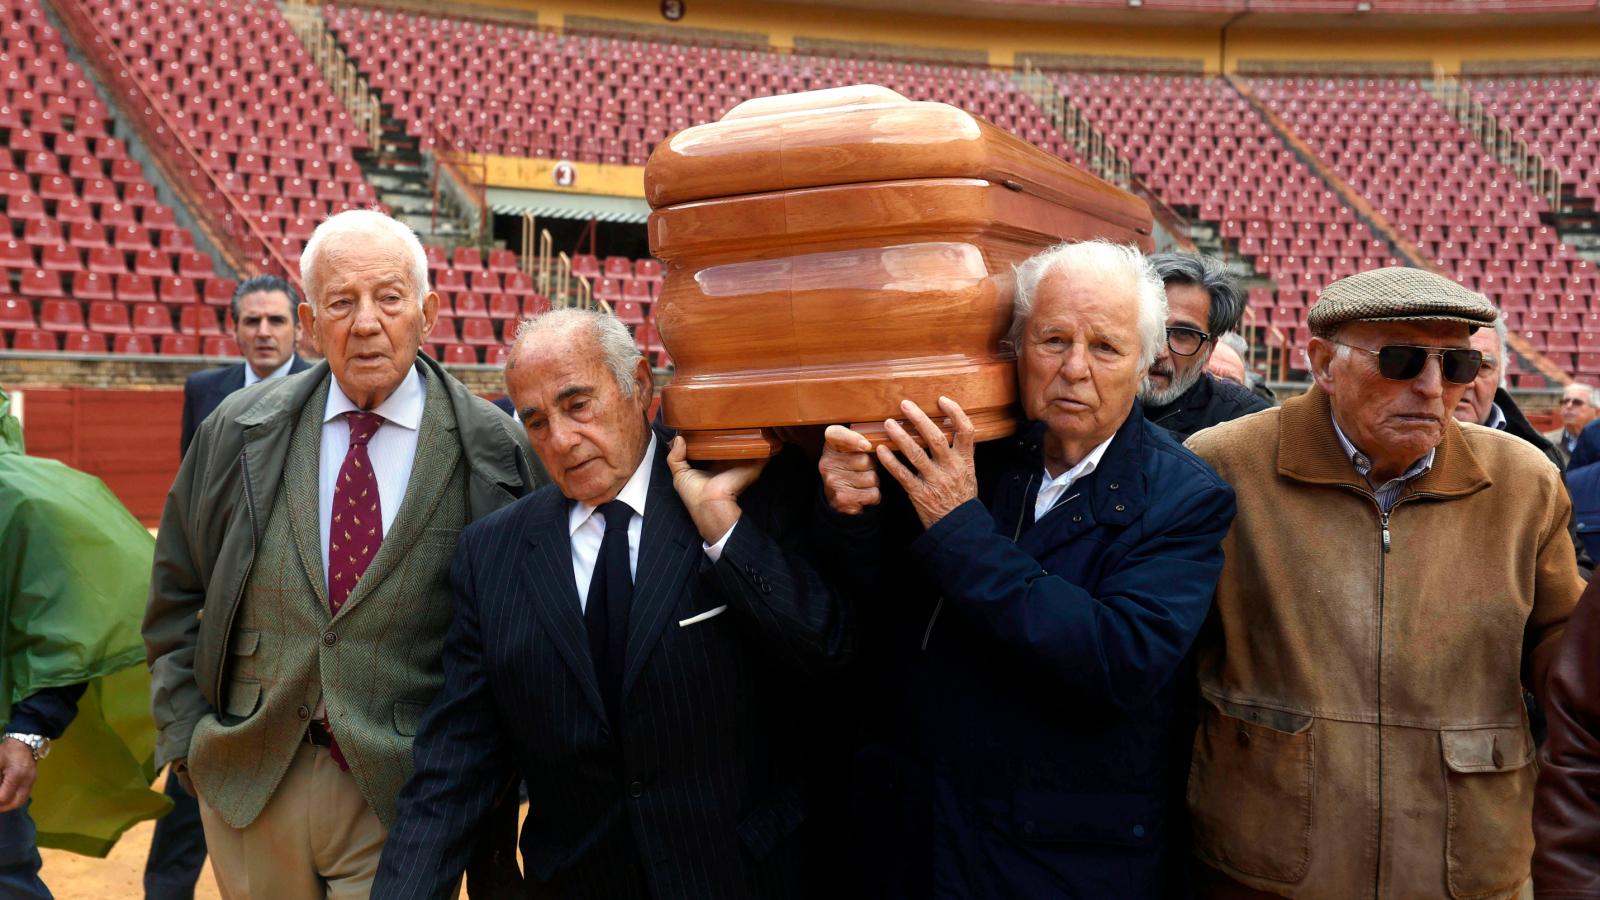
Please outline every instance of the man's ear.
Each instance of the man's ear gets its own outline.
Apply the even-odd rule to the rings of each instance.
[[[1327,339],[1319,337],[1312,337],[1307,350],[1311,374],[1318,387],[1325,393],[1331,393],[1334,385],[1334,377],[1332,371],[1332,364],[1338,352],[1337,346]]]
[[[640,398],[642,408],[647,410],[653,400],[654,382],[653,372],[647,357],[641,356],[636,365],[634,374],[635,390],[635,396]]]
[[[312,305],[307,301],[302,301],[299,305],[299,323],[296,328],[296,343],[298,344],[302,329],[311,335],[311,343],[318,353],[326,355],[326,351],[321,347],[318,331],[315,326],[315,311]]]

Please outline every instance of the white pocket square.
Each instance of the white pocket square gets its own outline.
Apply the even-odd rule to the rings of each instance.
[[[722,605],[678,622],[679,627],[684,627],[700,623],[717,616],[726,611],[727,605]]]

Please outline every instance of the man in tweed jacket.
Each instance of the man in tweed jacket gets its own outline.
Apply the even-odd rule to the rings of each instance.
[[[228,898],[366,896],[411,762],[411,743],[422,713],[442,682],[441,644],[452,614],[447,572],[460,529],[536,487],[524,439],[510,420],[416,351],[437,316],[438,296],[427,288],[426,256],[410,228],[376,211],[344,212],[320,225],[301,258],[306,301],[300,309],[327,361],[300,375],[265,382],[231,395],[197,432],[164,508],[144,629],[152,673],[153,714],[161,731],[157,755],[195,788],[222,895]]]

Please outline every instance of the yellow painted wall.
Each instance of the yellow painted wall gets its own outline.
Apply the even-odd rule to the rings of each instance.
[[[557,160],[490,155],[483,157],[472,156],[467,163],[468,171],[478,171],[479,161],[483,162],[486,184],[493,187],[644,198],[643,166],[615,165],[581,162],[573,163],[576,175],[575,182],[570,188],[556,185],[553,173]]]
[[[1362,60],[1367,61],[1427,59],[1448,73],[1459,73],[1463,60],[1540,59],[1600,59],[1600,24],[1572,26],[1563,28],[1527,27],[1510,29],[1386,30],[1358,27],[1313,32],[1258,25],[1246,20],[1229,31],[1227,70],[1232,71],[1240,59]]]
[[[1381,29],[1351,14],[1348,27],[1286,28],[1283,15],[1252,14],[1237,19],[1229,30],[1224,64],[1220,22],[1184,27],[998,20],[845,9],[828,5],[775,2],[771,0],[689,0],[683,27],[766,33],[775,48],[793,47],[796,36],[804,37],[986,51],[991,65],[1011,66],[1019,54],[1042,53],[1174,58],[1203,61],[1207,72],[1231,71],[1241,59],[1335,59],[1339,60],[1428,59],[1446,71],[1458,71],[1463,59],[1600,58],[1600,24],[1549,26],[1517,26]],[[568,15],[629,20],[672,28],[659,14],[659,0],[476,0],[483,6],[537,10],[541,24],[560,28]]]

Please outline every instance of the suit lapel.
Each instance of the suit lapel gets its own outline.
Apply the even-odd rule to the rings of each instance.
[[[404,558],[424,531],[450,485],[461,449],[445,388],[422,372],[427,384],[424,407],[412,469],[402,503],[375,556],[334,619],[346,615],[373,591]]]
[[[685,579],[696,570],[703,551],[697,530],[673,487],[666,460],[670,447],[670,436],[659,433],[648,492],[634,582],[634,598],[630,616],[622,697],[627,697],[647,658],[673,614]]]
[[[319,462],[322,416],[326,406],[331,376],[327,376],[306,402],[292,436],[284,469],[284,497],[289,504],[288,512],[297,555],[314,589],[322,610],[329,610],[322,559],[319,494],[320,471]]]
[[[598,717],[606,718],[572,570],[571,543],[567,528],[567,500],[554,488],[538,493],[528,505],[530,511],[525,518],[523,536],[531,550],[520,558],[522,581],[553,644],[582,687],[584,694]]]

